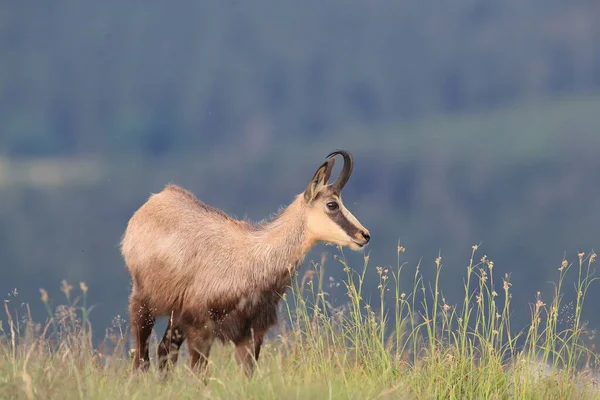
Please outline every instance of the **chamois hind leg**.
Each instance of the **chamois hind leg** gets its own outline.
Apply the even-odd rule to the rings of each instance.
[[[158,347],[159,370],[162,372],[168,372],[168,370],[171,365],[175,365],[178,359],[179,351],[185,339],[184,333],[181,327],[173,323],[173,320],[170,318],[164,335]]]
[[[236,357],[239,365],[241,366],[248,377],[252,377],[255,364],[258,360],[264,337],[264,332],[256,332],[252,329],[252,335],[245,339],[236,343]]]
[[[188,343],[188,348],[190,355],[190,363],[191,369],[203,375],[206,384],[206,369],[211,347],[214,340],[214,336],[210,326],[202,324],[195,324],[193,325],[186,325],[184,328],[184,333]]]
[[[149,356],[149,339],[154,325],[155,319],[144,300],[134,292],[130,299],[129,309],[131,330],[136,343],[136,350],[134,356],[134,370],[140,369],[143,371],[147,371],[150,365]]]

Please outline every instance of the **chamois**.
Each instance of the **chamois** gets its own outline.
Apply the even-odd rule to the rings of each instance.
[[[306,254],[317,242],[325,242],[360,250],[370,241],[370,233],[342,204],[341,191],[353,172],[353,156],[345,150],[337,150],[328,155],[325,162],[318,168],[306,189],[289,205],[272,218],[256,224],[233,218],[220,210],[203,203],[190,192],[171,183],[158,194],[153,194],[131,217],[121,242],[121,251],[133,282],[129,303],[130,327],[136,343],[134,370],[147,370],[149,366],[148,340],[157,317],[168,316],[168,327],[158,347],[159,367],[161,371],[177,361],[177,354],[183,342],[187,339],[192,369],[204,371],[214,339],[235,344],[237,360],[249,377],[258,358],[263,339],[269,328],[277,323],[277,305]],[[328,183],[338,153],[343,156],[344,164],[337,181]]]

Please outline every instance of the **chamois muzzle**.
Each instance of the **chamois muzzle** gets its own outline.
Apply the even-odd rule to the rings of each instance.
[[[371,238],[369,233],[367,232],[363,232],[362,235],[365,240],[365,243],[369,243],[370,239]]]
[[[351,175],[353,168],[353,157],[348,151],[342,150],[337,150],[330,153],[327,157],[328,159],[337,155],[342,155],[344,160],[344,164],[341,172],[339,176],[335,182],[331,186],[335,191],[340,192],[343,188],[349,179]]]

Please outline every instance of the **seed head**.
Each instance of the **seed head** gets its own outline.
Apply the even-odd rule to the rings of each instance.
[[[536,303],[536,307],[539,308],[540,308],[546,305],[545,303],[544,303],[540,300],[539,299]]]
[[[563,260],[560,267],[557,269],[562,272],[566,267],[567,269],[568,264],[567,260]]]
[[[70,296],[70,291],[72,290],[72,286],[69,284],[68,284],[66,280],[62,280],[61,285],[61,290],[65,295],[67,298],[68,300]]]
[[[39,289],[41,296],[41,300],[43,303],[47,303],[48,301],[48,295],[46,290],[41,288]]]

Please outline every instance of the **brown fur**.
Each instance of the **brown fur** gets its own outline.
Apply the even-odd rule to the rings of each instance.
[[[133,280],[133,286],[130,298],[130,324],[137,346],[134,361],[134,368],[148,369],[148,340],[156,317],[168,315],[169,323],[158,350],[161,370],[177,360],[177,353],[184,340],[188,340],[192,367],[204,368],[214,339],[233,342],[237,347],[238,359],[249,375],[259,354],[263,338],[269,328],[277,323],[276,307],[306,253],[320,240],[358,249],[368,242],[368,232],[342,204],[338,193],[326,184],[334,162],[333,158],[320,167],[304,195],[298,195],[294,201],[271,220],[256,224],[232,218],[221,211],[203,203],[187,190],[175,185],[168,185],[162,192],[152,195],[130,220],[122,241],[122,253]],[[325,213],[325,203],[336,200],[340,204],[339,217],[333,218]],[[344,221],[345,229],[336,223],[336,219]],[[346,233],[351,225],[352,238]]]

